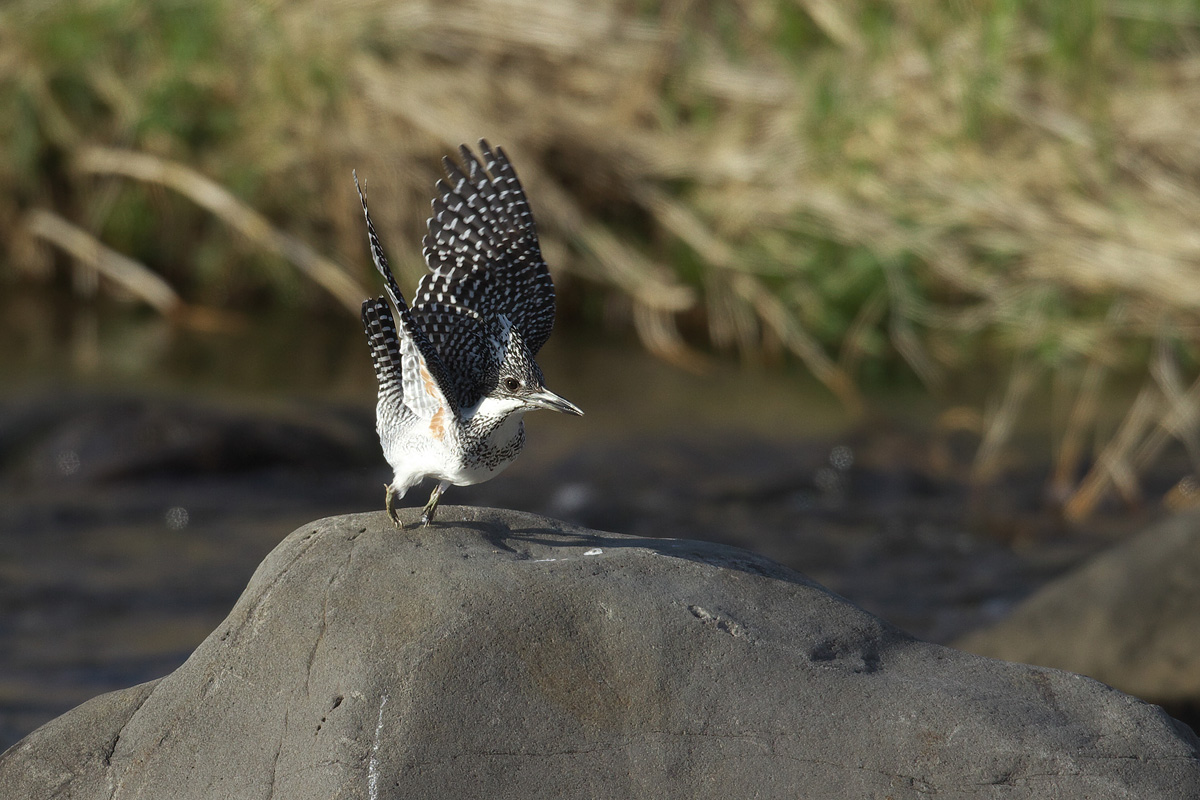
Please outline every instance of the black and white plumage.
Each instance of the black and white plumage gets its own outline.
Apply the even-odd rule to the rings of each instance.
[[[389,267],[360,188],[372,259],[385,281],[386,295],[363,302],[362,318],[379,384],[377,427],[384,453],[395,474],[387,488],[386,507],[395,525],[400,524],[393,502],[427,477],[438,481],[422,514],[423,525],[432,521],[441,493],[451,485],[468,485],[493,478],[521,452],[525,439],[522,415],[535,407],[581,415],[579,408],[545,388],[542,372],[533,358],[552,332],[556,299],[550,273],[541,255],[532,214],[521,185],[503,150],[480,140],[482,163],[466,145],[460,147],[462,166],[443,158],[447,180],[439,180],[423,251],[429,271],[419,282],[411,308],[407,305]],[[396,308],[394,318],[387,297]]]

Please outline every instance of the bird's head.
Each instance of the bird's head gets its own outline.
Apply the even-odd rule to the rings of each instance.
[[[576,415],[584,414],[577,406],[546,388],[542,372],[518,330],[501,317],[504,323],[501,343],[503,350],[496,377],[496,382],[481,405],[480,410],[490,415],[505,416],[510,413],[541,409],[546,409]]]

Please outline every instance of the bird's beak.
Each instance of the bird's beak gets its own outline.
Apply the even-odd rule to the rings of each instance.
[[[533,406],[563,413],[582,416],[584,412],[569,401],[548,390],[544,389],[542,391],[528,395],[524,399]]]

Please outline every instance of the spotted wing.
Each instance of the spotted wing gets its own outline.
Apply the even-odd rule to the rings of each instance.
[[[436,350],[422,329],[413,318],[391,271],[370,217],[365,199],[359,187],[373,263],[384,278],[388,296],[396,308],[400,322],[398,328],[385,297],[363,302],[362,320],[371,350],[373,362],[379,384],[379,398],[399,413],[408,412],[425,419],[433,418],[444,406],[457,413],[456,397],[445,375],[445,368]]]
[[[384,296],[363,301],[361,312],[362,323],[367,336],[379,388],[379,398],[399,407],[403,405],[403,356],[392,313]]]
[[[443,413],[445,408],[455,408],[454,401],[443,392],[434,376],[434,371],[412,335],[399,335],[387,299],[382,296],[364,302],[362,308],[362,320],[372,354],[372,360],[379,384],[379,399],[390,412],[401,417],[412,415],[422,419],[432,419]]]
[[[555,295],[552,279],[540,251],[534,222],[525,194],[504,151],[481,140],[482,164],[467,146],[460,146],[461,168],[448,158],[442,159],[448,180],[439,180],[428,232],[424,240],[424,256],[430,271],[420,282],[412,308],[439,353],[451,361],[493,358],[496,351],[495,335],[502,315],[518,329],[532,353],[536,353],[551,334],[555,310]],[[470,386],[463,394],[471,396]]]
[[[503,351],[498,325],[485,322],[475,311],[436,304],[431,306],[413,306],[411,313],[415,321],[428,336],[444,366],[447,380],[448,391],[454,394],[458,407],[464,409],[472,407],[495,385]]]

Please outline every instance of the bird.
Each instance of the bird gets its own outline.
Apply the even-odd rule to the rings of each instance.
[[[448,487],[474,484],[494,478],[517,457],[525,445],[524,413],[538,408],[582,416],[579,407],[548,389],[535,357],[553,330],[556,290],[541,253],[536,228],[527,197],[504,150],[479,140],[479,157],[466,145],[459,146],[461,165],[444,156],[445,178],[438,180],[422,248],[428,272],[421,277],[409,307],[390,269],[355,171],[354,178],[366,223],[368,243],[373,264],[384,280],[385,294],[362,302],[361,316],[378,382],[376,426],[385,458],[393,470],[393,481],[386,485],[385,508],[395,527],[403,529],[395,504],[413,487],[430,477],[437,481],[418,521],[423,528],[433,522],[440,498]]]

